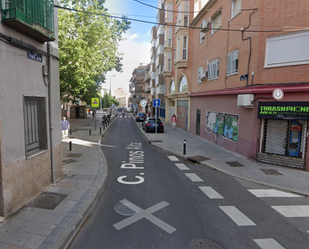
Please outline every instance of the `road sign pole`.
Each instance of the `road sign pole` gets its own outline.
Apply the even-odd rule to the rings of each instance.
[[[156,117],[156,135],[157,133],[157,124],[158,126],[157,121],[157,115],[158,107],[156,107],[156,115],[155,113]]]

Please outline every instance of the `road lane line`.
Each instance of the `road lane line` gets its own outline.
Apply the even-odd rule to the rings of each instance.
[[[270,206],[273,208],[284,216],[288,218],[305,217],[309,217],[309,206],[307,205],[294,205],[296,206],[290,205],[284,205],[280,206]]]
[[[185,173],[186,176],[193,182],[203,182],[203,180],[198,176],[194,173]]]
[[[227,214],[238,226],[255,226],[257,225],[253,222],[246,216],[241,212],[234,206],[219,206],[221,210]]]
[[[273,189],[248,189],[248,191],[252,193],[254,195],[259,198],[268,197],[286,197],[290,198],[295,197],[303,197],[301,196],[296,194],[288,193],[286,192]]]
[[[177,169],[184,170],[190,170],[185,164],[181,163],[176,163],[175,165],[179,168]]]
[[[268,239],[254,239],[254,242],[258,244],[261,247],[259,248],[266,249],[284,249],[284,247],[283,247],[275,240],[271,238],[266,238]]]
[[[177,157],[173,156],[168,156],[168,158],[172,161],[179,161]]]
[[[199,188],[211,199],[224,199],[224,197],[223,197],[216,191],[211,187],[207,186],[200,186]]]

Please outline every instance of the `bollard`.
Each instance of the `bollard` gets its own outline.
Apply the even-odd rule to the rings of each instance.
[[[186,139],[184,139],[183,151],[183,155],[186,155]]]
[[[103,122],[103,130],[105,130],[105,124]]]
[[[100,134],[102,134],[102,127],[100,125]]]
[[[69,144],[69,151],[72,151],[72,141],[70,141]]]
[[[91,129],[89,129],[89,136],[91,136]]]

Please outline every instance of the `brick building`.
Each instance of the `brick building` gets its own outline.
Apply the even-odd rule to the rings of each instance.
[[[304,0],[298,1],[232,0],[228,1],[218,0],[197,0],[183,1],[164,0],[163,3],[165,11],[164,75],[166,83],[166,122],[170,121],[170,117],[174,112],[178,118],[178,127],[218,144],[230,150],[255,160],[309,170],[309,161],[307,164],[307,123],[309,116],[307,111],[309,95],[309,83],[307,75],[309,67],[309,33],[306,28],[308,21],[309,2]]]

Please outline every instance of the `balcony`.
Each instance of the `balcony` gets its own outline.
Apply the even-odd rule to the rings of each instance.
[[[7,3],[8,8],[2,10],[2,23],[11,28],[29,37],[42,43],[55,40],[54,31],[54,2],[49,0],[32,0],[24,1],[16,0],[12,0]]]

